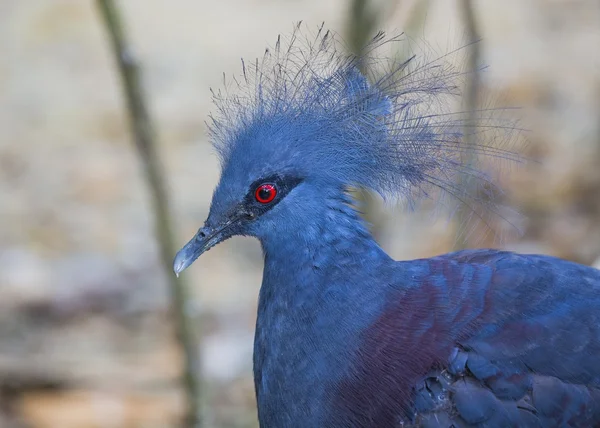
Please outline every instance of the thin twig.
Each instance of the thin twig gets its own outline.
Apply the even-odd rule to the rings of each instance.
[[[392,0],[388,3],[380,4],[366,0],[351,0],[348,18],[345,31],[349,49],[352,54],[359,54],[374,35],[381,23],[386,17],[393,16],[394,12],[401,4],[401,0]],[[378,242],[384,238],[386,225],[385,216],[380,203],[376,197],[366,189],[357,189],[353,194],[360,207],[364,219],[369,224],[371,233]],[[429,0],[417,0],[408,14],[405,24],[405,33],[410,36],[419,31],[424,24],[424,20],[429,6]],[[358,66],[364,74],[368,75],[370,71],[366,69],[366,62],[361,62]],[[401,63],[403,58],[399,58],[397,63]]]
[[[187,288],[182,280],[177,278],[171,273],[172,260],[175,250],[165,184],[157,151],[156,140],[152,122],[147,109],[138,66],[126,38],[124,28],[118,8],[113,0],[96,0],[109,35],[121,79],[136,148],[141,160],[148,185],[151,191],[155,217],[155,230],[159,244],[161,261],[168,278],[178,338],[184,353],[184,372],[182,376],[182,382],[185,388],[188,408],[184,425],[197,428],[201,423],[201,387],[200,383],[198,349],[195,336],[194,320],[188,316],[186,308],[190,301]]]
[[[481,58],[480,36],[478,29],[474,10],[472,0],[461,0],[460,5],[467,32],[468,54],[467,64],[468,76],[464,93],[465,110],[467,114],[465,125],[464,139],[466,158],[462,160],[466,167],[470,167],[474,161],[474,151],[469,149],[477,146],[477,135],[470,130],[477,126],[477,114],[479,102],[480,84],[480,74],[479,70]],[[464,206],[459,208],[456,221],[458,230],[455,242],[455,250],[464,249],[469,245],[461,228],[466,227],[468,213],[468,209]],[[471,189],[471,184],[467,177],[459,177],[461,181],[458,185],[466,187],[465,192],[473,192],[477,189]]]
[[[346,25],[346,35],[348,42],[348,48],[352,54],[358,55],[363,49],[373,35],[380,19],[379,11],[373,10],[369,6],[369,0],[352,0],[350,6],[347,24]],[[366,189],[356,189],[354,196],[361,209],[362,214],[367,224],[369,224],[371,233],[376,240],[380,240],[383,230],[383,225],[378,212],[377,201],[373,195]],[[365,62],[361,61],[358,65],[362,72],[366,74]]]

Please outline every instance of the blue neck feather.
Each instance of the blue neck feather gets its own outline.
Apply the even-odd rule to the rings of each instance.
[[[294,230],[288,230],[286,234],[274,233],[261,239],[265,257],[264,277],[260,293],[254,355],[255,386],[259,405],[259,418],[263,426],[288,426],[292,422],[281,418],[302,418],[308,426],[320,426],[326,416],[321,411],[326,405],[328,397],[324,394],[328,385],[336,383],[343,375],[351,356],[357,351],[359,332],[368,325],[383,306],[384,293],[373,279],[379,268],[392,261],[371,237],[362,221],[345,196],[332,195],[321,210],[293,225]],[[350,266],[355,272],[357,266],[363,267],[349,282],[347,273]],[[288,408],[286,415],[276,409]],[[306,415],[311,415],[312,420],[306,420]],[[288,406],[294,402],[293,410]]]

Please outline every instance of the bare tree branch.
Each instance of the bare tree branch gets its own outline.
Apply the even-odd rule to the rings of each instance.
[[[172,259],[175,249],[171,225],[172,224],[163,175],[157,151],[156,140],[152,122],[147,109],[138,66],[127,40],[118,7],[113,0],[96,0],[106,26],[121,78],[122,88],[126,99],[135,145],[143,166],[146,179],[152,195],[153,212],[155,213],[155,231],[159,244],[161,261],[170,285],[172,309],[176,324],[178,339],[183,350],[185,360],[182,381],[186,394],[188,407],[184,426],[197,427],[201,426],[201,384],[199,370],[199,354],[195,336],[194,321],[188,314],[186,308],[190,301],[187,288],[182,280],[177,278],[171,273]]]
[[[467,32],[468,54],[467,64],[468,76],[464,93],[465,110],[468,115],[466,119],[464,136],[465,148],[474,147],[477,143],[477,134],[469,130],[477,126],[477,112],[479,103],[480,85],[480,74],[479,69],[481,61],[481,43],[479,43],[480,37],[472,0],[460,0],[459,6],[464,20]],[[462,205],[458,210],[457,215],[457,228],[458,230],[454,250],[465,249],[468,245],[467,239],[462,228],[467,226],[468,209]],[[476,189],[467,189],[472,186],[466,177],[460,177],[461,181],[460,186],[465,186],[468,191],[476,192]],[[473,163],[474,159],[472,159],[474,151],[468,149],[464,152],[468,153],[469,158],[463,160],[465,165],[469,165]]]

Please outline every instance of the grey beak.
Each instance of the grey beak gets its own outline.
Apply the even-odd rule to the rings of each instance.
[[[226,229],[230,226],[232,222],[227,222],[219,227],[213,228],[206,226],[198,230],[196,234],[175,256],[173,264],[173,271],[177,277],[180,273],[188,267],[201,255],[220,242],[228,238],[228,234],[224,233]]]

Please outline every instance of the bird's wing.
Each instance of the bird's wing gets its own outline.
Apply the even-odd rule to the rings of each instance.
[[[550,257],[484,250],[480,251],[465,251],[431,259],[432,271],[442,269],[444,273],[462,279],[448,288],[462,296],[462,304],[470,307],[464,312],[449,307],[447,315],[452,317],[458,339],[447,366],[430,374],[416,385],[414,407],[418,426],[440,427],[463,426],[508,427],[585,427],[600,426],[600,271],[584,266]],[[485,285],[469,281],[473,269],[485,269],[489,274]]]

